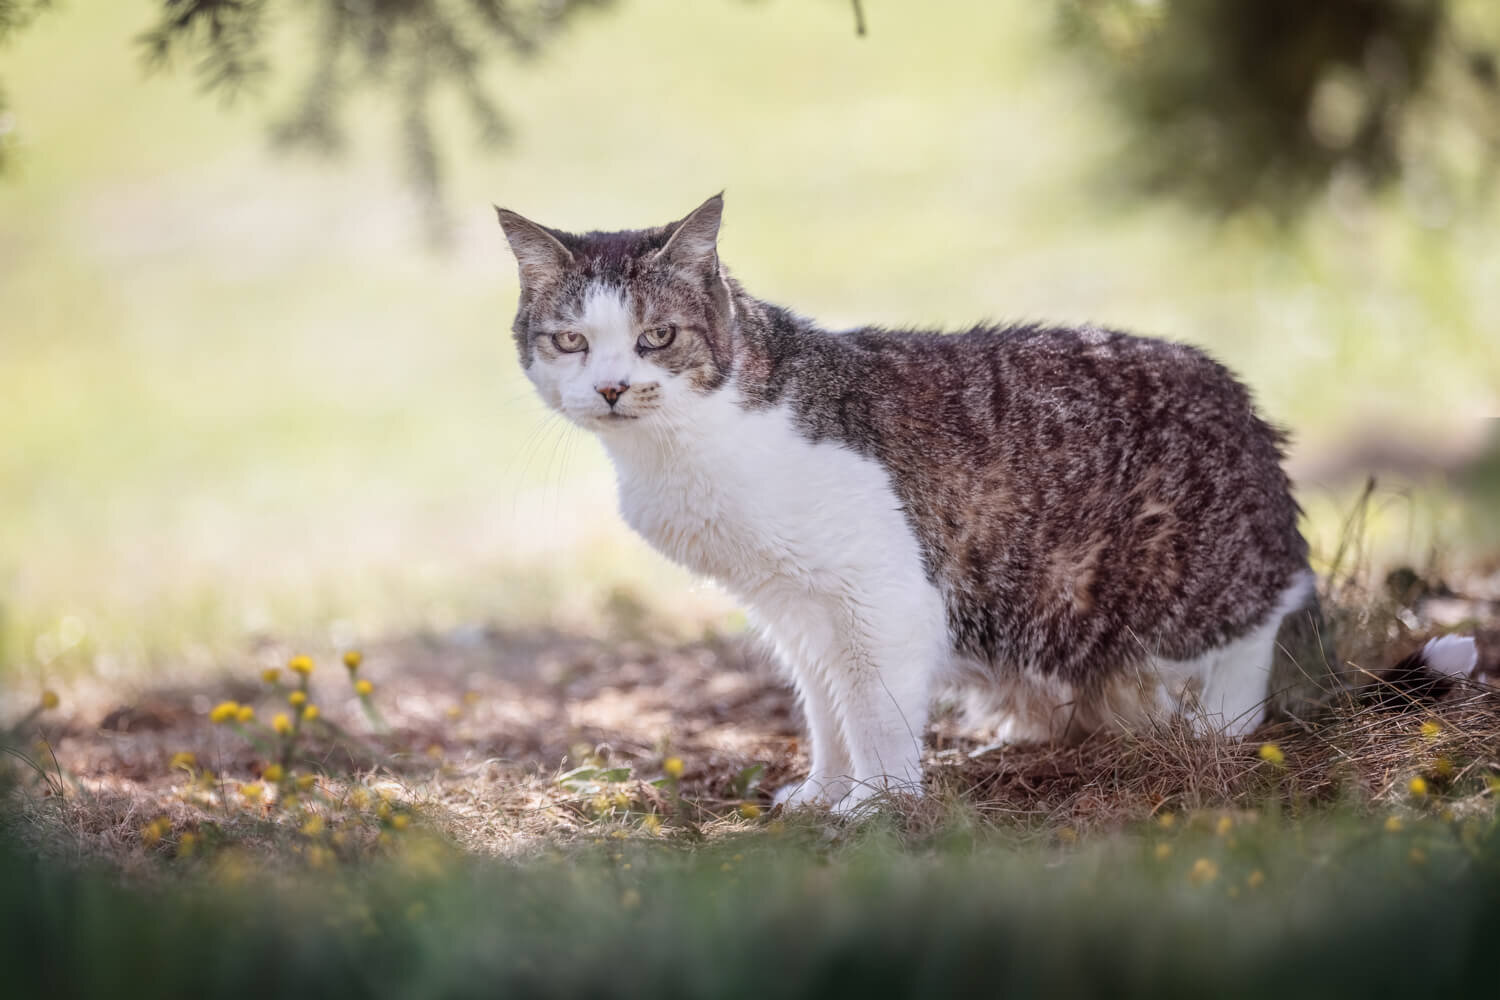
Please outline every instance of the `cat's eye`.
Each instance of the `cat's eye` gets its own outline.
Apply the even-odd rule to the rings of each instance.
[[[677,326],[668,324],[650,329],[642,333],[638,339],[638,346],[643,349],[654,350],[664,348],[672,343],[677,333]]]
[[[572,331],[552,334],[552,339],[558,350],[564,353],[576,353],[587,349],[589,341],[582,335]]]

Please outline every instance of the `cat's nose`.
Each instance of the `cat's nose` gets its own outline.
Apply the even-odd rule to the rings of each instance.
[[[596,390],[612,408],[618,400],[629,388],[629,383],[621,382],[603,383],[595,385]]]

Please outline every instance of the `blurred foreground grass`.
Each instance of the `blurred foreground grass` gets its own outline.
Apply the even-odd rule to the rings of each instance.
[[[1493,239],[1498,206],[1435,206],[1415,191],[1369,203],[1345,191],[1283,239],[1258,217],[1204,223],[1163,204],[1108,203],[1094,186],[1122,139],[1053,42],[1046,5],[871,4],[869,37],[854,38],[847,5],[627,2],[593,17],[501,83],[518,141],[500,157],[461,161],[447,183],[460,226],[450,255],[425,255],[420,220],[373,119],[356,121],[350,158],[326,163],[276,156],[266,146],[262,108],[283,108],[294,73],[276,77],[265,102],[225,108],[196,95],[187,75],[145,78],[129,40],[152,19],[153,3],[129,0],[50,9],[5,55],[19,157],[0,187],[0,670],[35,686],[82,672],[108,678],[201,667],[268,634],[337,644],[479,620],[612,628],[614,608],[688,630],[724,620],[729,607],[631,539],[615,515],[610,476],[594,443],[545,416],[518,370],[508,336],[514,272],[488,205],[496,200],[559,227],[630,227],[673,219],[713,190],[729,189],[723,257],[752,290],[834,323],[961,324],[985,317],[1099,321],[1202,343],[1247,377],[1272,417],[1294,430],[1301,469],[1320,469],[1350,441],[1395,438],[1440,461],[1465,449],[1480,419],[1500,412],[1500,251]],[[1451,495],[1430,488],[1378,523],[1385,557],[1423,561],[1435,547],[1464,551]],[[1315,537],[1335,537],[1348,493],[1314,478],[1303,486]],[[276,57],[293,66],[304,41],[283,37]]]
[[[1066,840],[1025,844],[995,833],[979,835],[958,816],[918,834],[881,821],[853,830],[794,825],[687,850],[638,838],[585,845],[510,862],[455,855],[418,841],[356,872],[298,874],[250,867],[241,859],[222,857],[146,893],[123,887],[108,873],[57,867],[0,845],[0,952],[9,993],[16,996],[474,996],[825,997],[998,995],[1397,996],[1489,993],[1496,975],[1492,945],[1500,931],[1500,838],[1492,818],[1460,824],[1413,817],[1399,823],[1336,814],[1294,825],[1267,814],[1153,825],[1080,845]]]

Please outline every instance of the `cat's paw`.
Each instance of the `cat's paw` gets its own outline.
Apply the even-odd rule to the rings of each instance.
[[[805,779],[793,782],[778,789],[773,796],[773,806],[780,806],[787,809],[814,808],[825,809],[847,797],[853,784],[846,778],[818,778],[810,776]]]

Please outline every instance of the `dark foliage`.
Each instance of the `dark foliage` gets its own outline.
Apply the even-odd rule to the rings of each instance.
[[[1258,204],[1288,216],[1341,172],[1374,185],[1413,175],[1461,184],[1444,161],[1445,145],[1437,139],[1460,133],[1484,149],[1492,164],[1500,147],[1500,88],[1495,67],[1500,44],[1500,8],[1451,0],[1063,0],[1063,35],[1106,89],[1131,126],[1130,155],[1123,174],[1133,186],[1180,197],[1221,212]]]
[[[441,203],[442,159],[432,124],[433,103],[444,87],[458,94],[481,144],[494,145],[507,139],[508,130],[486,70],[506,58],[524,58],[534,53],[546,38],[582,9],[605,6],[609,0],[320,0],[298,4],[265,0],[163,0],[163,14],[155,26],[140,37],[149,66],[170,67],[179,55],[193,60],[193,69],[204,88],[230,99],[257,85],[271,66],[263,42],[275,16],[310,31],[316,40],[313,59],[293,108],[274,127],[277,142],[333,154],[344,144],[343,122],[350,96],[358,89],[372,89],[391,94],[398,122],[402,153],[410,180],[426,204],[433,238],[440,239],[446,228]]]

